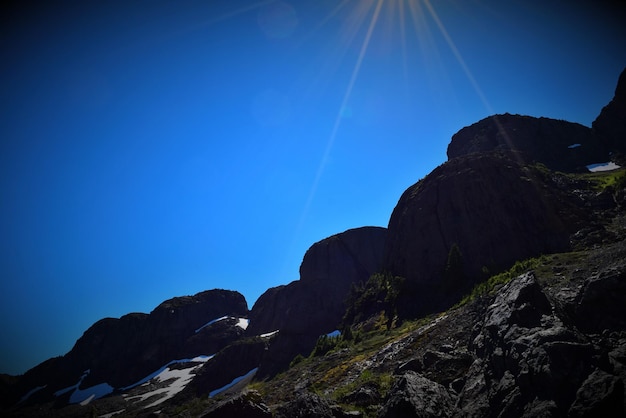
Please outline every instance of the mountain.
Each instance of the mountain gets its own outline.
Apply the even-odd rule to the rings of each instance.
[[[54,416],[355,417],[415,417],[625,416],[626,364],[626,169],[620,168],[626,142],[625,71],[620,77],[614,99],[604,107],[591,128],[565,121],[516,115],[493,115],[459,131],[452,137],[446,161],[403,193],[390,217],[388,228],[366,227],[347,230],[313,244],[303,257],[299,280],[267,290],[250,310],[243,296],[235,291],[212,290],[165,301],[149,314],[133,314],[100,320],[87,330],[68,354],[45,361],[21,376],[3,376],[0,381],[2,416]]]
[[[300,279],[285,286],[270,289],[259,298],[250,312],[250,325],[247,335],[256,335],[280,330],[269,350],[268,360],[262,364],[259,371],[261,376],[268,376],[284,369],[295,356],[308,354],[320,335],[332,332],[338,328],[346,309],[345,302],[353,283],[366,282],[370,275],[381,269],[386,239],[386,229],[378,227],[365,227],[349,230],[325,239],[311,246],[305,254],[300,269]]]

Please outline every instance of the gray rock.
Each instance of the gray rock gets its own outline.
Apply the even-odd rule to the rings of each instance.
[[[573,308],[576,324],[582,331],[598,333],[606,329],[611,330],[626,330],[626,271],[620,270],[608,270],[588,279],[580,290],[574,302]]]
[[[621,379],[596,368],[583,383],[576,394],[576,398],[569,411],[569,417],[604,417],[608,418],[613,417],[617,418],[624,417],[624,384]]]
[[[323,398],[318,395],[309,392],[297,393],[295,398],[286,404],[278,407],[275,413],[275,418],[341,418],[345,416],[344,412],[336,405]]]
[[[378,416],[380,418],[420,417],[418,418],[452,417],[457,416],[458,412],[454,405],[454,399],[448,392],[444,386],[430,380],[415,372],[410,371],[403,374],[392,387],[384,405]]]
[[[255,391],[249,391],[245,393],[241,393],[234,397],[223,401],[219,403],[206,412],[202,417],[205,418],[271,418],[272,415],[269,409],[264,403],[259,393]]]
[[[500,289],[493,303],[487,308],[483,326],[473,340],[470,346],[477,357],[467,373],[465,385],[459,395],[458,405],[467,416],[476,417],[557,416],[565,414],[576,397],[576,392],[591,371],[594,347],[565,325],[557,316],[553,315],[550,303],[531,273],[516,278]]]

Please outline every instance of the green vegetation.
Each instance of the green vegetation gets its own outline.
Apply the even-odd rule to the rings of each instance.
[[[584,179],[591,181],[594,189],[598,191],[602,191],[609,187],[617,189],[626,188],[626,168],[622,168],[622,169],[604,172],[586,173],[580,176]]]
[[[487,280],[476,285],[469,294],[464,297],[455,307],[460,307],[482,296],[492,294],[496,289],[498,287],[507,283],[512,279],[524,273],[534,269],[548,261],[547,256],[541,256],[537,258],[533,258],[522,261],[517,261],[509,270],[496,275],[492,276]]]
[[[341,343],[344,341],[342,335],[333,336],[323,335],[318,338],[315,346],[312,351],[310,355],[312,357],[317,357],[322,356],[334,349]]]
[[[384,273],[376,273],[371,276],[365,284],[353,285],[347,301],[347,309],[343,319],[344,328],[360,322],[373,316],[383,311],[387,320],[387,329],[391,328],[393,320],[397,313],[398,299],[405,289],[405,279],[398,276],[394,276],[386,272]]]
[[[446,264],[444,268],[443,277],[443,286],[445,290],[462,287],[465,280],[464,268],[463,267],[463,259],[462,254],[458,245],[455,242],[451,247],[449,251]]]

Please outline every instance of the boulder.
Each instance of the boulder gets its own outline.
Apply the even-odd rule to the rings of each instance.
[[[586,280],[569,310],[574,312],[576,325],[583,331],[599,333],[605,330],[626,330],[626,271],[622,269],[604,270]]]
[[[621,379],[596,368],[583,383],[576,394],[576,399],[569,410],[568,417],[598,417],[615,418],[624,417],[624,384]]]
[[[201,418],[273,418],[269,409],[264,403],[259,393],[255,391],[246,391],[239,394],[233,397],[220,402],[204,413]]]
[[[275,413],[275,418],[340,418],[345,415],[338,406],[319,396],[313,393],[307,392],[296,393],[294,399],[279,407]]]
[[[402,375],[392,387],[382,408],[378,416],[380,418],[391,418],[414,417],[424,418],[447,417],[453,417],[458,416],[458,411],[455,406],[455,400],[442,385],[432,381],[417,373],[412,371],[408,371]]]

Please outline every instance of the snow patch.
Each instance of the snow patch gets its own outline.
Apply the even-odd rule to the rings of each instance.
[[[101,398],[113,392],[114,388],[107,383],[103,383],[84,389],[80,389],[80,385],[90,372],[88,368],[83,374],[77,383],[77,384],[60,390],[54,393],[55,396],[60,396],[72,391],[69,401],[72,404],[78,403],[83,406],[91,402],[92,400]]]
[[[574,143],[576,144],[569,145],[568,148],[571,149],[572,149],[582,146],[582,144],[578,143]]]
[[[239,318],[227,316],[224,316],[210,321],[194,331],[197,333],[202,330],[202,329],[215,323],[226,319],[237,319],[237,322],[238,321],[236,325],[245,330],[248,326],[249,322],[249,319],[245,318]]]
[[[280,331],[278,330],[276,330],[271,332],[263,334],[260,335],[261,338],[267,338],[271,337],[275,335]]]
[[[257,372],[258,368],[255,368],[250,371],[244,375],[238,377],[234,379],[228,384],[224,386],[209,393],[209,398],[212,398],[217,395],[225,391],[241,381],[251,376]]]
[[[147,376],[134,384],[121,389],[127,390],[140,385],[144,386],[148,386],[152,380],[156,384],[169,382],[169,384],[136,396],[126,397],[126,401],[131,401],[140,402],[156,396],[158,399],[143,408],[149,408],[160,404],[171,398],[184,389],[189,382],[193,379],[196,370],[213,357],[213,356],[200,356],[189,359],[173,360],[155,372]],[[178,363],[194,363],[190,367],[179,369],[172,369],[168,366]]]
[[[212,320],[203,325],[199,328],[195,330],[195,333],[197,333],[204,328],[213,324],[214,323],[224,320],[228,318],[228,316],[222,316],[222,317],[215,319]]]
[[[237,326],[243,329],[244,330],[246,330],[249,324],[249,319],[245,318],[238,318],[238,321]]]
[[[121,391],[126,391],[138,386],[144,384],[157,377],[171,366],[171,365],[181,363],[202,363],[208,361],[215,356],[213,355],[208,356],[204,355],[200,355],[191,359],[185,359],[173,360],[168,363],[149,375],[140,380],[135,383],[125,387],[120,388]]]
[[[617,169],[622,168],[613,162],[607,162],[605,163],[601,163],[593,164],[586,166],[589,171],[594,172],[608,171]]]

